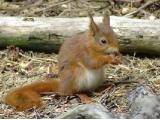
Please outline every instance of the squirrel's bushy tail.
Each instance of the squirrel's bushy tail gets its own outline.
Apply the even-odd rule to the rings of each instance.
[[[36,107],[38,107],[42,105],[42,101],[40,95],[41,92],[58,92],[59,86],[59,81],[57,80],[45,80],[43,81],[35,82],[33,83],[22,87],[16,88],[15,89],[10,91],[7,95],[5,99],[5,102],[10,105],[14,106],[17,109],[15,110],[21,111],[31,108],[35,106]]]

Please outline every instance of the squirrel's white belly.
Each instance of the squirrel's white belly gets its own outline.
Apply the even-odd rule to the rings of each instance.
[[[78,91],[91,90],[97,88],[104,80],[104,71],[103,66],[102,68],[96,69],[91,69],[83,68],[83,70],[81,70],[79,75],[77,76],[77,80],[75,81],[78,81],[77,84]]]

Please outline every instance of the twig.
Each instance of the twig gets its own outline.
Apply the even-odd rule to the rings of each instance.
[[[57,60],[52,59],[40,58],[36,58],[36,59],[25,55],[21,53],[18,54],[21,55],[21,56],[26,58],[29,59],[33,60],[34,61],[51,61],[55,63],[57,63]]]
[[[143,1],[141,0],[115,0],[113,1],[120,2],[128,2],[128,3],[132,1],[132,3],[135,3]]]
[[[6,59],[4,60],[8,63],[11,63],[15,65],[19,65],[19,63],[17,62],[12,61],[8,59]]]
[[[88,9],[84,8],[82,9],[70,9],[72,10],[68,9],[67,9],[60,13],[58,16],[63,16],[65,13],[70,12],[79,12],[84,11],[88,11]],[[86,12],[86,13],[87,13],[88,12]]]
[[[144,5],[132,12],[128,14],[124,15],[126,17],[134,14],[145,8],[149,5],[155,2],[160,1],[158,0],[153,0],[151,1],[147,1]]]
[[[98,6],[94,6],[86,1],[78,1],[85,5],[88,9],[98,9],[102,7]]]
[[[33,3],[28,3],[30,4],[21,8],[24,9],[24,8],[27,9],[29,8],[38,6],[42,4],[43,2],[43,0],[38,0]]]
[[[131,80],[133,81],[126,81],[122,80],[124,81],[105,81],[108,82],[112,83],[116,86],[120,84],[129,84],[134,83],[138,83],[140,82],[133,80],[135,81]]]
[[[58,61],[53,59],[45,58],[35,58],[38,60],[47,61],[51,61],[55,63],[59,62]]]
[[[56,4],[49,3],[51,4],[53,4],[43,9],[38,10],[34,11],[34,13],[43,11],[43,12],[48,10],[53,7],[60,5],[65,4],[72,2],[72,0],[68,0],[66,1],[60,2]]]

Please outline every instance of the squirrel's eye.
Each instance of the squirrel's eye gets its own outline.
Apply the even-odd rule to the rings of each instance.
[[[102,44],[106,44],[108,42],[104,39],[102,39],[100,40]]]

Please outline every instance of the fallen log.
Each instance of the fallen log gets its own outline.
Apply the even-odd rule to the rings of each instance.
[[[11,17],[1,16],[0,19],[0,48],[4,49],[6,46],[13,45],[17,46],[23,49],[36,51],[51,52],[58,52],[59,48],[62,43],[64,39],[64,37],[68,37],[74,35],[72,34],[80,33],[84,31],[88,28],[89,21],[88,17],[66,18],[33,18],[27,17],[29,18],[21,17]],[[157,55],[160,55],[160,20],[152,20],[132,19],[123,17],[119,17],[111,16],[111,25],[116,33],[117,33],[120,44],[120,48],[121,52],[127,53],[131,53],[135,52],[140,53],[145,53]],[[97,23],[101,22],[102,17],[94,17],[94,18]]]

